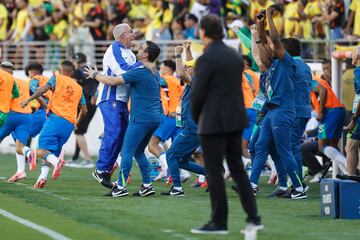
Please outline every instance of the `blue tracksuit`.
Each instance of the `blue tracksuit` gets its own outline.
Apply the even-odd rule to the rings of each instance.
[[[278,59],[273,62],[267,73],[267,84],[266,88],[268,99],[266,105],[269,109],[267,114],[262,123],[262,126],[259,137],[255,147],[255,155],[254,162],[258,161],[265,162],[270,151],[272,144],[274,144],[280,162],[285,166],[290,177],[295,187],[301,187],[301,182],[297,174],[298,167],[291,150],[291,130],[296,116],[295,111],[295,101],[293,92],[295,88],[295,65],[294,60],[287,52],[283,59]]]
[[[171,146],[166,155],[167,161],[169,168],[170,174],[173,180],[173,185],[180,188],[181,184],[179,169],[180,168],[193,172],[200,174],[205,175],[204,167],[201,166],[192,161],[191,160],[191,156],[194,152],[200,145],[200,143],[197,134],[197,126],[194,122],[192,118],[190,106],[190,97],[191,87],[187,85],[183,93],[181,103],[181,115],[182,129],[178,135],[175,138]]]
[[[148,185],[150,182],[150,167],[149,162],[146,157],[144,151],[152,135],[159,125],[163,111],[160,96],[160,76],[158,73],[154,75],[148,68],[141,66],[122,75],[126,83],[130,85],[131,97],[131,108],[129,124],[124,137],[124,142],[121,151],[122,161],[121,161],[118,184],[120,186],[124,186],[130,173],[133,162],[133,157],[135,157],[141,172],[143,183]]]
[[[302,162],[301,147],[300,149],[303,134],[305,130],[307,122],[311,117],[310,93],[311,89],[312,76],[310,67],[299,57],[294,57],[296,67],[295,74],[295,89],[294,93],[295,99],[295,105],[296,117],[293,126],[291,138],[291,146],[293,155],[297,163],[297,174],[302,181]],[[279,174],[279,181],[285,182],[287,179],[280,179],[281,176],[286,178],[286,174],[281,171],[285,167],[280,167],[277,170]]]

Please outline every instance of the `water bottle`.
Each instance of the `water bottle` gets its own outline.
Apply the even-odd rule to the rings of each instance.
[[[159,162],[157,158],[155,157],[151,157],[149,158],[150,168],[150,176],[152,182],[156,176],[157,177],[159,173]]]

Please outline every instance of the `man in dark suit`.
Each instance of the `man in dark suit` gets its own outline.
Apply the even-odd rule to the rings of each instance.
[[[242,130],[247,127],[247,119],[243,99],[241,83],[242,82],[243,62],[240,56],[234,49],[227,46],[222,42],[223,34],[223,30],[220,18],[211,14],[202,18],[200,25],[200,36],[203,42],[206,46],[203,55],[196,61],[195,78],[192,85],[191,100],[192,113],[194,120],[198,125],[198,130],[205,160],[205,166],[208,177],[208,183],[212,209],[211,220],[201,228],[191,230],[192,233],[217,234],[227,234],[227,221],[228,207],[224,180],[222,174],[223,166],[222,168],[223,159],[226,158],[232,177],[238,187],[241,201],[243,207],[248,216],[246,220],[247,224],[245,230],[257,231],[263,228],[258,215],[256,203],[246,171],[245,171],[241,160],[242,150]]]

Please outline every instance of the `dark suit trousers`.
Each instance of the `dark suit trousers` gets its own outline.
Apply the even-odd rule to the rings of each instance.
[[[252,222],[257,223],[261,221],[257,214],[257,210],[256,201],[246,172],[244,169],[241,158],[242,154],[242,131],[232,133],[215,135],[200,135],[201,144],[205,161],[205,168],[208,175],[208,186],[210,191],[210,195],[212,211],[211,220],[218,225],[227,227],[228,204],[225,189],[225,184],[222,173],[223,169],[223,159],[226,158],[232,177],[239,190],[240,199],[244,210],[248,214],[247,222]]]

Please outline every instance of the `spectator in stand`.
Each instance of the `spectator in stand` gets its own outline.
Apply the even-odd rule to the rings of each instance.
[[[81,52],[88,56],[89,63],[94,63],[94,54],[95,50],[93,45],[94,41],[89,28],[82,25],[85,20],[85,18],[88,14],[90,10],[96,5],[88,0],[80,0],[76,5],[74,9],[70,23],[71,26],[69,43],[73,45],[75,52]]]
[[[154,16],[155,16],[149,24],[145,38],[148,40],[171,40],[172,36],[169,28],[172,21],[173,17],[172,13],[169,7],[169,2],[165,1],[158,0],[157,3],[157,9]]]
[[[3,3],[5,1],[1,0],[0,3],[0,41],[3,41],[7,39],[7,35],[8,17],[8,11],[7,9]]]
[[[113,40],[113,32],[112,34],[113,29],[116,25],[121,24],[125,18],[126,18],[131,7],[129,2],[125,0],[105,0],[106,12],[108,24],[107,33],[107,40]]]
[[[184,20],[185,14],[189,12],[190,6],[190,0],[173,0],[173,7],[174,5],[173,13],[174,19],[175,21],[180,20]]]
[[[350,34],[350,29],[353,24],[353,30],[352,35],[359,36],[360,36],[360,1],[358,0],[352,0],[350,7],[351,12],[350,13],[347,24],[346,28],[344,29],[344,33],[349,34]]]
[[[213,13],[211,14],[215,14],[219,16],[220,16],[221,9],[222,5],[220,0],[207,0],[207,8],[210,14]]]
[[[321,10],[318,4],[318,0],[309,0],[305,6],[305,7],[302,12],[301,15],[305,21],[304,20],[301,24],[302,28],[302,37],[306,39],[308,39],[316,37],[318,28],[321,26],[321,23],[312,24],[312,19],[317,16],[321,16]]]
[[[173,39],[176,40],[184,40],[184,28],[185,30],[184,22],[180,19],[175,19],[172,23],[171,27],[173,35]]]
[[[299,5],[297,0],[292,2],[290,1],[292,0],[286,0],[285,2],[284,21],[284,36],[287,37],[293,37],[298,36],[299,32],[299,26],[300,28],[299,22],[300,18],[298,9]]]
[[[198,37],[198,20],[196,16],[190,13],[185,15],[185,23],[184,21],[185,28],[183,32],[184,34],[184,39],[197,39]]]
[[[206,3],[207,5],[207,0],[196,0],[193,4],[191,8],[190,13],[194,14],[198,19],[201,19],[201,17],[209,14],[209,8],[208,10]]]
[[[319,24],[325,22],[329,22],[330,24],[330,39],[339,39],[343,38],[342,29],[342,25],[345,13],[344,1],[342,0],[331,0],[331,2],[324,4],[322,2],[318,2],[318,4],[322,11],[322,15],[317,17],[314,17],[312,20],[313,23],[315,23]]]
[[[133,0],[131,5],[131,9],[128,14],[131,20],[138,19],[145,19],[147,10],[148,10],[147,5],[141,3],[141,0]]]
[[[22,40],[26,40],[26,38],[31,27],[31,23],[29,18],[28,9],[28,0],[16,0],[17,13],[16,14],[16,19],[13,23],[12,27],[11,28],[11,36],[10,41],[13,42],[17,42]]]
[[[85,20],[82,24],[83,27],[89,27],[91,35],[95,41],[101,40],[105,40],[106,38],[105,32],[104,29],[104,20],[105,20],[104,16],[104,12],[101,5],[101,0],[91,0],[91,1],[94,5],[89,11],[85,18]]]

